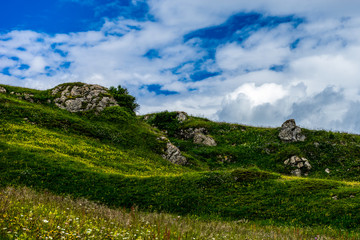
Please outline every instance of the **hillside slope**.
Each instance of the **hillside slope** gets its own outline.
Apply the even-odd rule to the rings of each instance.
[[[188,116],[182,120],[177,119],[178,113],[164,112],[141,117],[137,117],[121,105],[109,107],[100,112],[86,111],[71,113],[56,106],[50,91],[38,91],[1,85],[6,89],[6,93],[0,93],[0,187],[13,186],[27,186],[40,191],[50,191],[56,194],[83,197],[114,207],[131,207],[135,205],[146,211],[161,211],[185,215],[195,215],[203,219],[251,220],[262,224],[330,227],[338,229],[359,230],[360,190],[359,179],[360,137],[356,135],[302,129],[307,140],[300,142],[283,142],[278,137],[279,129],[259,128],[234,124],[212,122],[206,119]],[[312,166],[307,177],[290,177],[292,168],[283,164],[285,160],[294,155],[307,158]],[[165,135],[179,148],[188,161],[184,166],[172,164],[162,157],[166,146]],[[210,141],[210,145],[194,143],[195,139],[186,137],[190,129],[204,129],[202,134],[213,139],[215,143]],[[31,94],[31,100],[25,98],[25,93]]]

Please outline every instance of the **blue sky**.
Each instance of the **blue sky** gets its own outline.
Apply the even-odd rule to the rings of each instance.
[[[132,94],[136,96],[140,105],[140,114],[165,110],[179,110],[216,120],[262,126],[280,126],[287,118],[294,118],[302,127],[360,133],[360,83],[360,2],[353,0],[343,2],[332,0],[320,0],[311,2],[296,0],[260,0],[256,1],[234,0],[217,1],[213,0],[130,0],[126,1],[102,0],[71,0],[37,1],[14,0],[2,2],[0,10],[0,83],[40,89],[51,88],[61,83],[77,81],[100,84],[108,87],[120,85],[127,87]]]

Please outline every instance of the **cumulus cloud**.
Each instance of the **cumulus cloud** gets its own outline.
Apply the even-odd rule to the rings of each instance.
[[[153,16],[153,20],[116,18],[105,20],[101,29],[91,31],[52,35],[30,31],[14,31],[0,35],[0,83],[44,89],[53,87],[59,83],[78,81],[101,84],[105,86],[124,85],[137,97],[141,106],[140,113],[166,110],[183,110],[195,115],[200,115],[218,120],[265,126],[278,126],[288,118],[296,118],[297,122],[306,127],[350,131],[360,133],[360,127],[358,118],[360,97],[359,77],[360,73],[360,27],[359,2],[349,0],[347,4],[333,0],[319,0],[310,4],[304,1],[294,0],[285,1],[273,0],[247,1],[224,0],[221,4],[214,0],[184,1],[164,0],[148,0],[149,14]],[[189,40],[184,38],[191,32],[225,23],[232,15],[238,14],[259,13],[265,18],[269,16],[294,16],[302,21],[291,21],[279,23],[270,22],[258,24],[256,28],[246,29],[246,34],[242,34],[242,29],[235,29],[231,38],[212,39],[217,43],[209,46],[201,36]],[[159,95],[145,87],[153,84],[158,86],[163,93],[169,92],[176,93],[171,95]],[[199,72],[205,76],[194,79],[194,74]],[[97,1],[87,1],[87,4],[93,4]]]

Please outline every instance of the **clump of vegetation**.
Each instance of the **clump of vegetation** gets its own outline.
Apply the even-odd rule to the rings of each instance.
[[[178,131],[181,124],[176,118],[177,117],[177,113],[175,112],[171,112],[165,111],[153,115],[153,116],[149,118],[148,123],[162,130],[165,130],[169,136],[174,136],[177,131]]]
[[[275,179],[280,178],[280,175],[274,174],[267,172],[261,171],[258,169],[250,168],[252,169],[238,169],[234,170],[231,174],[232,178],[234,178],[235,181],[243,182],[254,181],[262,181],[268,179]]]
[[[128,90],[120,85],[117,87],[110,86],[109,91],[120,106],[124,107],[130,110],[130,112],[131,112],[135,113],[139,107],[139,106],[136,102],[136,98],[133,96],[129,94]]]

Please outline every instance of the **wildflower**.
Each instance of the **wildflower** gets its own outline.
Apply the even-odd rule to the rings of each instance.
[[[92,231],[92,229],[87,229],[86,232],[88,234],[90,234]]]
[[[49,221],[45,219],[43,221],[44,223],[48,223]]]

